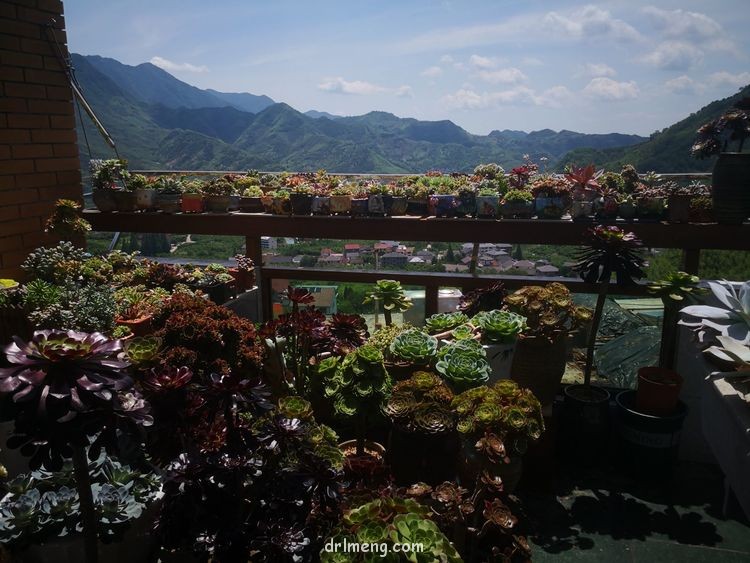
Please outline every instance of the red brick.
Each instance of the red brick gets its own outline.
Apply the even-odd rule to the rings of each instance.
[[[20,211],[18,206],[6,206],[4,207],[0,207],[0,222],[12,220],[20,218]],[[0,226],[1,229],[1,223]]]
[[[8,126],[8,120],[6,115],[4,114],[0,114],[0,128],[7,128]]]
[[[7,236],[0,238],[0,252],[4,252],[10,250],[21,248],[23,243],[22,241],[22,237],[18,235],[14,236]]]
[[[19,7],[17,11],[17,18],[22,21],[34,23],[43,25],[52,24],[54,28],[60,29],[64,29],[64,19],[61,11],[60,13],[52,14],[47,11],[41,11],[34,8],[26,7]]]
[[[24,272],[18,267],[13,268],[0,268],[0,278],[21,280],[23,278]]]
[[[21,51],[21,38],[4,35],[0,37],[0,49],[3,49],[13,51]]]
[[[26,101],[23,99],[2,97],[0,100],[0,112],[25,112],[27,109]]]
[[[51,35],[55,37],[56,41],[61,45],[67,44],[67,37],[65,31],[57,29],[53,29],[55,30],[51,30]],[[44,37],[50,37],[50,33],[48,31]]]
[[[77,145],[69,144],[57,144],[53,145],[54,156],[61,157],[71,157],[73,156],[78,157],[79,152]]]
[[[76,125],[75,115],[66,115],[62,116],[54,115],[50,117],[50,124],[53,129],[74,129]]]
[[[11,4],[3,2],[4,3],[0,3],[0,17],[11,19],[15,19],[16,15],[16,7]]]
[[[0,197],[4,191],[16,190],[16,179],[14,175],[5,175],[0,177]]]
[[[0,145],[0,159],[10,159],[11,155],[10,146],[4,145]]]
[[[53,100],[72,100],[73,96],[72,89],[68,86],[63,87],[47,86],[47,98]]]
[[[72,115],[73,111],[73,107],[72,103],[65,101],[33,100],[29,100],[28,104],[30,113],[54,114],[63,115]]]
[[[8,114],[8,126],[12,128],[41,129],[48,129],[50,126],[50,120],[48,116],[44,115],[20,114]]]
[[[11,268],[19,266],[24,262],[29,253],[25,248],[21,250],[6,252],[2,253],[3,268]],[[0,232],[5,226],[9,223],[0,224]],[[38,218],[34,222],[38,223]],[[30,224],[32,222],[27,220]]]
[[[50,157],[55,156],[52,145],[46,144],[22,144],[13,146],[13,154],[14,158],[33,158]]]
[[[76,137],[75,130],[31,130],[31,137],[33,142],[48,143],[74,143],[77,141]]]
[[[50,71],[46,70],[29,69],[25,69],[24,72],[26,82],[31,83],[55,85],[62,85],[67,84],[67,79],[65,74],[61,72]]]
[[[41,29],[39,25],[2,18],[0,21],[0,35],[21,36],[36,39],[40,38],[40,31]]]
[[[43,85],[5,83],[5,90],[7,97],[36,98],[46,99],[47,91]]]
[[[18,129],[20,130],[8,129],[0,130],[0,144],[5,143],[15,144],[16,143],[26,143],[30,142],[30,132],[27,130]]]
[[[22,234],[36,231],[40,229],[41,224],[38,218],[25,218],[16,220],[0,223],[0,236],[9,236]]]
[[[60,198],[79,199],[82,197],[82,187],[79,179],[77,184],[61,185],[57,185],[43,188],[39,188],[39,201],[55,201]]]
[[[55,171],[62,171],[69,170],[73,168],[77,168],[80,164],[78,158],[45,158],[36,160],[36,170],[40,172]]]
[[[62,185],[67,184],[73,184],[80,185],[81,181],[80,162],[77,158],[77,162],[70,170],[60,171],[57,172],[57,179],[58,183]]]
[[[24,76],[22,68],[10,66],[0,66],[0,75],[3,81],[9,81],[24,82]]]
[[[29,189],[25,189],[2,192],[0,192],[0,206],[23,204],[24,203],[32,203],[38,201],[38,193],[36,189],[30,188]]]
[[[37,5],[40,10],[45,10],[59,15],[63,13],[63,4],[61,0],[38,0]]]
[[[38,174],[22,175],[17,175],[15,179],[16,186],[19,188],[28,188],[54,186],[57,182],[57,176],[53,173],[36,173]]]
[[[39,68],[39,69],[44,68],[44,60],[40,55],[6,51],[0,51],[0,64],[11,66]]]
[[[42,55],[53,55],[54,53],[53,46],[46,40],[39,40],[23,38],[20,39],[21,51],[29,53],[34,53]]]
[[[8,161],[0,161],[0,174],[12,174],[34,172],[34,161],[30,159],[22,160],[15,159]]]
[[[32,217],[47,217],[52,213],[54,206],[54,201],[44,201],[31,204],[26,204],[20,207],[20,215],[25,218]]]
[[[59,61],[57,57],[50,56],[46,56],[44,59],[44,67],[49,70],[60,71],[64,70],[64,68]]]
[[[56,239],[53,235],[45,233],[42,231],[24,234],[22,235],[23,247],[28,252],[41,246],[48,246]]]

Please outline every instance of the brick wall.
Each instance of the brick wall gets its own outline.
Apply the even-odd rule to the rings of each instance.
[[[29,252],[38,246],[56,242],[43,232],[45,219],[49,216],[58,198],[80,199],[82,194],[72,91],[55,54],[55,45],[45,27],[54,17],[53,32],[66,57],[67,51],[62,2],[58,0],[0,0],[0,278],[18,278],[22,275],[19,266]]]

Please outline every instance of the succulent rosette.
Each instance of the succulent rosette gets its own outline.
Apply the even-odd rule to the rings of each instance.
[[[416,428],[423,433],[428,434],[442,434],[451,431],[454,426],[454,419],[452,414],[449,409],[435,405],[428,405],[415,412],[413,419],[413,423]]]
[[[480,312],[472,319],[472,323],[480,329],[483,340],[495,343],[513,343],[519,334],[523,332],[526,328],[526,318],[521,315],[511,312],[499,310],[491,310],[493,311]]]
[[[289,396],[279,399],[278,404],[278,412],[287,418],[307,419],[312,418],[313,414],[312,408],[310,402],[298,396]]]
[[[436,369],[455,390],[462,390],[480,385],[488,380],[491,372],[491,367],[485,356],[485,352],[475,340],[464,340],[444,347],[441,351],[441,358],[436,365]]]
[[[469,321],[468,316],[461,312],[445,312],[443,313],[437,313],[425,319],[425,329],[430,334],[436,334],[446,332],[452,330]]]
[[[418,365],[427,365],[436,354],[438,347],[438,342],[436,338],[418,329],[411,329],[401,333],[395,337],[390,345],[389,349],[392,355],[396,360],[410,363]]]
[[[126,390],[133,385],[133,381],[126,371],[130,364],[116,357],[121,350],[120,341],[108,339],[104,334],[67,331],[44,330],[36,332],[28,343],[17,337],[5,349],[6,357],[12,367],[0,368],[0,394],[11,396],[14,403],[27,406],[43,417],[48,417],[63,422],[70,420],[80,413],[114,402],[118,391]]]
[[[191,381],[194,373],[188,367],[184,366],[177,368],[165,365],[153,368],[147,372],[141,382],[144,388],[148,391],[156,393],[162,393],[180,390],[185,388]]]

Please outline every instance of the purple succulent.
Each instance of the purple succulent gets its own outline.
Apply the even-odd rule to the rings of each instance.
[[[70,421],[79,413],[84,413],[117,401],[117,392],[132,388],[133,381],[126,371],[130,363],[116,358],[121,349],[119,340],[111,340],[99,333],[86,333],[74,331],[43,330],[35,332],[29,343],[15,336],[14,342],[5,348],[5,354],[12,367],[0,368],[0,395],[8,395],[20,409],[36,411],[42,418],[53,418],[60,422]]]

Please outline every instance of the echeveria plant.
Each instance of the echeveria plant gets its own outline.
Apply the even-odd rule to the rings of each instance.
[[[469,320],[465,314],[460,312],[446,312],[442,313],[437,313],[425,319],[425,328],[428,333],[435,334],[446,332],[451,330],[465,323]]]
[[[394,338],[389,348],[392,356],[398,361],[407,362],[418,365],[426,365],[433,359],[437,351],[438,343],[436,338],[418,329],[412,329],[401,333]]]
[[[453,430],[455,423],[450,407],[454,394],[436,374],[420,371],[414,374],[409,379],[396,383],[385,407],[384,411],[394,424],[406,431],[425,434],[440,434]]]
[[[490,365],[486,358],[486,354],[480,344],[472,339],[467,340],[461,340],[455,343],[449,344],[440,350],[440,359],[436,364],[436,369],[449,383],[456,390],[463,390],[480,385],[488,380],[491,370]]]
[[[472,324],[480,329],[483,340],[488,342],[497,343],[513,343],[517,337],[526,327],[526,318],[516,313],[499,310],[493,310],[491,311],[478,313],[472,320]]]
[[[746,281],[737,289],[732,283],[724,281],[722,282],[708,282],[709,288],[718,302],[719,306],[699,305],[692,305],[681,309],[681,313],[699,319],[698,321],[680,321],[680,324],[693,328],[700,343],[708,343],[715,335],[728,336],[746,345],[750,343],[750,281]]]

